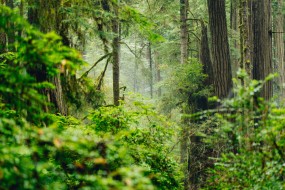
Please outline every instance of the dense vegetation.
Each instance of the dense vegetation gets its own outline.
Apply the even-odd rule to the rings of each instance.
[[[0,8],[0,189],[126,189],[133,190],[172,189],[285,189],[285,145],[284,72],[284,11],[282,0],[266,0],[262,1],[246,0],[206,0],[202,2],[194,0],[171,1],[165,0],[149,1],[105,0],[53,0],[49,1],[35,0],[1,0]]]

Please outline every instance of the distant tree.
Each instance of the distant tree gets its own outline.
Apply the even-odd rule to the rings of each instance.
[[[153,66],[153,62],[152,49],[152,45],[150,41],[148,44],[147,53],[147,57],[149,64],[150,73],[149,77],[150,91],[150,97],[153,98],[153,69],[154,71]]]
[[[179,61],[183,64],[187,62],[188,56],[188,28],[189,28],[187,23],[189,2],[187,1],[189,0],[180,0],[180,29],[181,47],[181,61]]]
[[[209,20],[211,36],[212,60],[213,64],[214,80],[214,85],[215,95],[219,97],[219,98],[223,98],[227,97],[232,87],[232,73],[230,59],[230,55],[228,39],[227,26],[226,19],[225,4],[225,0],[207,0],[209,16]]]
[[[114,35],[114,37],[112,42],[113,54],[112,52],[113,58],[113,93],[114,105],[118,106],[119,105],[120,93],[120,87],[119,83],[120,79],[120,31],[119,12],[119,0],[116,0],[114,4],[113,2],[113,8],[114,18],[112,22],[112,31]]]

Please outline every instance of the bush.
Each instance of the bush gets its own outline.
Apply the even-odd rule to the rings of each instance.
[[[234,92],[236,96],[233,98],[224,102],[223,108],[224,112],[216,114],[220,123],[213,138],[207,137],[214,143],[220,142],[224,145],[221,157],[217,161],[214,168],[210,172],[211,178],[209,179],[207,189],[285,189],[284,179],[285,139],[284,129],[285,119],[284,115],[285,111],[283,108],[277,108],[273,102],[267,102],[258,96],[260,90],[265,82],[272,79],[273,75],[270,75],[264,82],[254,80],[250,81],[243,71],[238,74],[244,82],[234,80],[237,87]]]
[[[140,104],[141,112],[135,111],[126,111],[124,107],[103,107],[90,113],[86,118],[90,118],[90,121],[82,121],[70,116],[62,116],[48,113],[46,109],[48,99],[43,95],[42,91],[54,86],[46,80],[40,80],[32,74],[37,74],[37,68],[44,68],[46,76],[52,76],[59,72],[58,66],[64,64],[72,72],[83,62],[76,51],[62,45],[59,38],[55,33],[43,34],[35,30],[25,21],[8,8],[0,5],[0,29],[10,32],[7,26],[7,21],[15,23],[15,30],[24,30],[26,36],[17,38],[17,52],[10,52],[0,55],[0,152],[0,189],[94,189],[98,190],[111,189],[139,189],[143,190],[162,189],[180,189],[179,167],[170,154],[170,146],[166,146],[172,133],[168,133],[169,126],[163,125],[159,116],[153,111]],[[141,126],[137,121],[152,118],[149,123],[145,123]]]

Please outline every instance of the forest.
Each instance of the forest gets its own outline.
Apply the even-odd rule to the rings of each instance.
[[[0,190],[153,190],[268,189],[277,190],[285,188],[285,0],[0,0]]]

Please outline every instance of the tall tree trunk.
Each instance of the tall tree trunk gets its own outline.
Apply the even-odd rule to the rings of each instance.
[[[187,63],[188,55],[188,45],[189,41],[188,34],[188,28],[189,28],[187,24],[188,12],[189,3],[188,0],[180,0],[180,41],[181,45],[180,48],[181,53],[180,58],[180,63],[183,64]],[[187,128],[185,124],[181,132],[180,147],[180,162],[186,167],[183,170],[185,176],[184,181],[184,190],[189,189],[189,174],[188,172],[189,168],[188,160],[189,154],[188,150],[189,140],[189,131],[188,126]],[[189,112],[186,110],[181,111],[185,113]],[[185,119],[184,123],[188,123]]]
[[[156,83],[157,83],[161,82],[162,78],[161,75],[160,62],[159,55],[158,51],[154,51],[155,62],[156,74]],[[161,87],[158,87],[157,92],[157,96],[160,97],[161,97],[162,93],[162,91]]]
[[[187,16],[189,4],[188,0],[180,0],[180,21],[181,23],[180,28],[181,46],[181,61],[179,61],[183,64],[187,62],[188,56],[188,33]]]
[[[251,27],[252,27],[249,19],[251,14],[250,9],[249,10],[250,5],[248,0],[240,0],[240,25],[240,51],[241,55],[240,62],[240,66],[241,68],[246,70],[247,73],[251,78],[252,74],[251,54],[252,51],[251,33]]]
[[[205,85],[210,86],[208,85],[212,85],[214,80],[213,71],[212,61],[211,58],[209,44],[208,38],[207,27],[202,20],[201,25],[201,37],[200,54],[200,61],[203,65],[203,73],[208,75],[207,79],[206,77]]]
[[[60,32],[57,26],[63,21],[59,17],[59,12],[58,12],[60,5],[60,1],[56,0],[52,3],[43,1],[33,0],[29,0],[30,7],[28,11],[28,19],[30,23],[44,32],[48,32],[51,30],[55,30],[59,34]],[[45,91],[44,94],[46,94],[50,102],[52,102],[55,107],[55,111],[63,115],[67,115],[67,106],[64,97],[62,89],[60,74],[52,77],[48,77],[46,71],[45,67],[43,65],[39,65],[38,68],[31,72],[33,76],[36,76],[37,81],[49,81],[56,86],[54,90],[50,89]],[[47,23],[42,23],[40,18],[45,16],[48,14]],[[51,11],[51,9],[55,10],[55,13]]]
[[[284,100],[285,96],[285,91],[284,87],[285,79],[285,67],[284,63],[285,59],[284,54],[284,37],[283,39],[284,33],[284,14],[282,13],[283,9],[283,0],[278,0],[277,3],[277,13],[275,17],[275,19],[273,23],[275,24],[274,31],[273,35],[274,35],[275,55],[276,65],[277,67],[276,72],[280,73],[279,74],[279,79],[280,97],[280,101]]]
[[[238,54],[234,52],[238,50],[239,50],[239,45],[237,37],[238,31],[238,21],[239,17],[238,10],[238,0],[231,0],[230,15],[230,29],[231,29],[229,34],[232,40],[233,44],[232,45],[232,49],[233,47],[235,51],[232,51],[231,57],[232,65],[232,73],[235,78],[236,74],[236,73],[239,67],[239,59],[237,55]]]
[[[11,43],[12,45],[15,41],[15,31],[12,31],[7,34],[8,40],[8,46],[9,44],[8,48],[10,51],[14,51],[15,50],[14,46],[11,46]],[[6,0],[6,6],[7,6],[12,9],[14,9],[14,0]],[[13,22],[9,22],[9,26],[10,28],[14,28],[14,24]]]
[[[212,56],[214,76],[214,87],[216,96],[223,99],[228,95],[232,87],[232,75],[230,59],[230,55],[228,39],[227,26],[226,19],[225,4],[225,0],[207,0],[209,16],[210,29],[212,42],[211,44],[212,52]]]
[[[6,51],[6,44],[7,42],[6,37],[6,33],[5,32],[0,30],[0,54],[7,52]]]
[[[4,53],[5,51],[6,53],[6,47],[7,39],[5,31],[0,30],[0,54]],[[1,5],[5,5],[6,3],[6,1],[5,0],[1,0]]]
[[[151,44],[149,41],[148,48],[147,57],[149,64],[150,74],[149,78],[150,86],[150,97],[153,98],[153,64],[152,51]]]
[[[266,76],[272,73],[272,33],[271,10],[271,0],[253,0],[253,47],[254,45],[253,52],[253,78],[259,80],[265,80]],[[268,81],[264,86],[261,92],[261,96],[267,100],[271,98],[273,94],[272,81]]]
[[[120,73],[120,33],[119,20],[118,15],[119,17],[118,6],[119,0],[117,0],[117,4],[114,4],[114,13],[116,18],[113,19],[112,24],[112,31],[115,36],[113,39],[112,45],[113,49],[113,93],[114,105],[118,106],[119,105],[120,91],[119,83]]]

